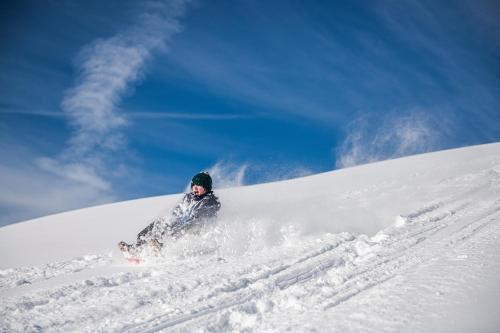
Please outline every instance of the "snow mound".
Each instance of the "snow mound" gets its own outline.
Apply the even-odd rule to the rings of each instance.
[[[496,314],[500,301],[500,289],[497,285],[500,269],[500,144],[490,144],[387,161],[287,181],[215,191],[223,205],[218,222],[202,232],[167,244],[160,257],[149,257],[142,265],[132,265],[123,260],[115,245],[120,240],[133,240],[137,232],[156,216],[167,213],[180,198],[181,194],[117,203],[59,214],[0,228],[0,293],[2,297],[0,329],[11,332],[52,331],[112,332],[195,331],[373,331],[494,331],[500,324]]]

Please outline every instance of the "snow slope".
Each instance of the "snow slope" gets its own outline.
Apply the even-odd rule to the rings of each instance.
[[[168,331],[191,332],[261,331],[362,332],[399,331],[406,332],[496,332],[500,330],[500,284],[500,143],[396,159],[287,181],[215,191],[223,205],[218,223],[209,227],[199,236],[189,236],[167,245],[161,258],[151,257],[142,265],[127,264],[116,249],[116,242],[122,239],[130,241],[155,216],[167,214],[182,195],[149,198],[84,209],[46,217],[0,228],[0,331],[5,332],[147,332]]]

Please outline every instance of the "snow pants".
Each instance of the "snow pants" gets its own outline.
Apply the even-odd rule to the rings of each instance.
[[[178,239],[187,233],[198,234],[205,223],[214,220],[212,219],[207,219],[192,221],[189,223],[183,223],[179,221],[173,221],[166,218],[159,218],[151,223],[138,234],[137,237],[136,247],[139,247],[147,243],[151,240],[156,240],[162,245],[162,241],[166,235],[167,236],[173,239]]]
[[[158,218],[151,223],[145,228],[137,234],[137,239],[136,246],[139,247],[147,243],[151,240],[155,240],[159,242],[163,239],[165,235],[169,234],[170,229],[169,222],[166,218]]]
[[[162,240],[165,236],[169,236],[173,238],[178,238],[182,234],[183,234],[187,226],[179,223],[174,222],[170,222],[163,218],[159,218],[161,219],[156,220],[151,223],[138,234],[137,237],[136,247],[139,247],[147,243],[151,240],[156,240],[162,245]]]

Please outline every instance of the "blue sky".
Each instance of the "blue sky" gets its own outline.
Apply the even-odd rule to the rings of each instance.
[[[259,183],[302,176],[400,156],[500,140],[500,6],[497,1],[165,1],[38,1],[3,1],[0,8],[0,225],[56,212],[108,202],[184,191],[192,175],[201,170],[211,170],[217,187]]]

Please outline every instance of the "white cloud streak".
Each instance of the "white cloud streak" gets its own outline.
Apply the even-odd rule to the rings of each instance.
[[[77,59],[79,76],[74,87],[67,90],[61,105],[73,128],[73,132],[63,152],[55,158],[45,157],[37,160],[37,164],[42,169],[76,182],[81,183],[99,190],[107,191],[111,190],[111,184],[106,178],[111,175],[108,163],[109,153],[124,148],[126,140],[121,131],[127,124],[127,119],[119,109],[119,105],[123,98],[144,75],[146,65],[154,51],[166,49],[172,36],[180,31],[179,19],[185,10],[188,1],[177,0],[168,2],[148,2],[136,25],[108,39],[100,39],[83,48]]]
[[[0,114],[13,114],[17,115],[36,116],[40,117],[61,118],[65,118],[66,116],[67,115],[60,111],[50,111],[38,110],[40,111],[32,110],[31,110],[9,109],[1,109]]]
[[[154,112],[142,111],[140,112],[128,112],[127,115],[128,117],[136,119],[168,119],[191,120],[228,120],[241,119],[254,118],[250,115],[236,114],[228,114],[206,113],[198,113],[164,112]]]
[[[111,193],[101,190],[100,185],[81,183],[61,177],[55,174],[48,173],[28,163],[17,163],[15,164],[0,164],[0,182],[1,186],[0,195],[1,210],[0,219],[0,226],[36,217],[68,210],[116,201],[117,197]]]
[[[244,114],[204,113],[169,112],[161,111],[135,111],[131,112],[123,110],[120,116],[129,119],[167,119],[190,120],[227,120],[242,119],[255,118],[256,116]],[[56,118],[69,118],[66,113],[59,111],[32,110],[9,109],[2,109],[0,114],[10,114],[32,116]]]

